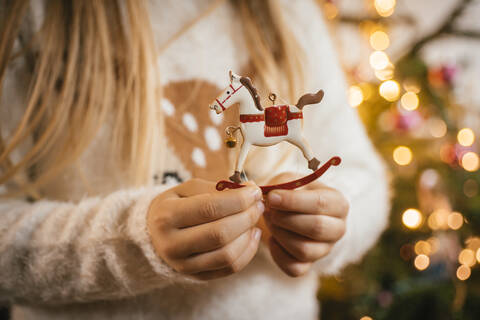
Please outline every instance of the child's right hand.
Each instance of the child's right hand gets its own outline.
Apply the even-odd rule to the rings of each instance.
[[[254,185],[238,189],[219,192],[215,190],[215,183],[199,179],[192,179],[157,196],[150,204],[147,219],[148,230],[154,247],[158,255],[177,272],[190,275],[195,278],[205,280],[222,277],[241,271],[251,260],[257,251],[261,234],[261,230],[255,227],[264,210],[261,189]]]

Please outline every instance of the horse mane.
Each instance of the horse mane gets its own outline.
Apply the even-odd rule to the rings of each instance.
[[[257,89],[254,87],[252,82],[250,78],[242,76],[240,79],[240,83],[245,86],[251,95],[256,107],[259,111],[264,111],[264,109],[261,104],[259,95],[258,94]]]
[[[300,98],[295,106],[301,110],[306,105],[315,104],[321,102],[321,99],[322,101],[324,95],[324,91],[323,90],[319,90],[318,92],[314,94],[310,93],[309,94],[305,94],[301,97]]]

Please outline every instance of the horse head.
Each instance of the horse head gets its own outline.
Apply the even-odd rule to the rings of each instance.
[[[224,111],[234,104],[239,102],[239,97],[237,93],[243,86],[240,81],[242,77],[236,74],[229,70],[229,79],[230,83],[216,98],[209,106],[210,109],[215,111],[218,115]]]
[[[259,111],[263,111],[257,91],[255,87],[254,87],[250,78],[241,76],[229,71],[229,77],[230,83],[216,98],[209,106],[210,109],[215,111],[218,115],[224,111],[234,104],[240,102],[242,98],[243,98],[241,94],[237,94],[242,88],[246,88],[254,102],[255,106]]]

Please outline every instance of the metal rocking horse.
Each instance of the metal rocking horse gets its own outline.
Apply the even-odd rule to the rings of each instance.
[[[334,157],[317,170],[320,162],[314,155],[303,134],[303,106],[320,103],[325,93],[321,90],[314,94],[304,94],[295,105],[274,105],[265,109],[261,105],[260,98],[250,78],[237,75],[229,71],[230,83],[216,99],[210,104],[209,108],[220,114],[234,104],[239,103],[240,122],[239,127],[228,127],[226,133],[231,136],[236,130],[240,130],[243,137],[243,143],[236,163],[235,172],[229,179],[235,183],[220,181],[217,185],[217,189],[234,188],[242,187],[241,173],[248,153],[252,145],[259,146],[271,146],[283,141],[289,142],[299,148],[308,162],[308,167],[315,172],[300,179],[279,185],[261,187],[264,193],[274,189],[293,189],[311,182],[319,177],[332,165],[338,165],[341,161],[339,157]],[[272,93],[268,96],[273,105],[277,96]]]

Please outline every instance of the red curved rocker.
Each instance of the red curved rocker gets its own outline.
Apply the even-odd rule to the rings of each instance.
[[[277,189],[285,189],[292,190],[300,187],[312,182],[317,179],[321,176],[332,166],[338,166],[341,162],[341,158],[337,156],[332,158],[322,166],[311,174],[296,180],[280,184],[264,186],[260,186],[263,194],[266,194],[271,191]],[[244,185],[225,180],[222,180],[217,183],[216,188],[218,191],[222,191],[225,189],[235,189],[240,188],[246,186]]]

